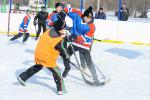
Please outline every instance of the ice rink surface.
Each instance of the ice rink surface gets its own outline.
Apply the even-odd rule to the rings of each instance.
[[[128,44],[116,44],[96,42],[93,45],[91,54],[94,62],[95,62],[106,76],[111,78],[110,82],[104,86],[100,87],[92,87],[85,84],[82,78],[80,73],[77,69],[73,68],[70,72],[67,78],[64,79],[67,92],[65,95],[57,95],[56,90],[55,84],[53,80],[52,74],[45,69],[44,69],[35,75],[27,81],[27,85],[24,87],[19,84],[16,78],[19,74],[34,64],[34,51],[37,41],[30,37],[25,45],[21,43],[22,38],[8,45],[8,42],[10,38],[5,35],[0,35],[0,93],[0,100],[150,100],[150,46],[140,46]],[[57,61],[62,73],[64,68],[60,57]]]

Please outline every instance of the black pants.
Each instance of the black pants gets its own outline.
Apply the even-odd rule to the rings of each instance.
[[[59,70],[58,67],[54,67],[56,68],[48,68],[48,70],[52,72],[54,79],[55,82],[57,87],[57,91],[60,91],[65,90],[64,83]],[[44,67],[41,65],[36,64],[36,65],[33,66],[28,69],[24,72],[19,75],[20,78],[24,81],[26,81],[32,76],[38,72]]]
[[[41,32],[41,28],[43,28],[43,34],[46,30],[46,25],[44,24],[40,24],[39,22],[38,26],[38,30],[36,34],[36,40],[37,40]]]
[[[68,48],[68,52],[70,56],[74,53],[73,52],[72,48],[75,50],[73,51],[79,51],[79,55],[81,63],[81,67],[85,67],[85,63],[86,64],[90,71],[94,80],[98,80],[96,70],[91,58],[90,51],[91,50],[87,50],[83,48],[78,47],[73,45],[72,47],[70,45]],[[64,66],[65,66],[65,70],[70,69],[70,63],[69,62],[64,59],[66,58],[63,58]]]
[[[12,41],[17,39],[21,37],[22,35],[23,37],[23,42],[26,42],[30,35],[28,34],[30,33],[20,33],[14,36],[14,37],[10,39]]]

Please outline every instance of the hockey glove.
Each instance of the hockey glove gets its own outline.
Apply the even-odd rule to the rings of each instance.
[[[54,24],[55,23],[51,22],[50,21],[49,26],[53,26]]]
[[[64,40],[68,42],[72,42],[73,40],[74,39],[69,36],[65,36],[64,39]]]

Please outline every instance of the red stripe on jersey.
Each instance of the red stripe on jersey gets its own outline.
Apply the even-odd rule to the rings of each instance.
[[[24,21],[24,25],[26,25],[28,20],[28,16],[25,16]]]

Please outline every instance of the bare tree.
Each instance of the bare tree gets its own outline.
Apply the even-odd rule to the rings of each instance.
[[[141,14],[140,15],[140,17],[147,17],[148,8],[149,10],[150,8],[150,0],[121,0],[126,3],[127,7],[129,10],[130,15],[133,16],[138,17],[137,13]],[[120,0],[84,0],[84,9],[86,9],[90,6],[92,6],[94,11],[96,11],[100,8],[98,7],[103,7],[107,10],[110,11],[114,11],[118,10],[118,1]],[[73,7],[78,8],[80,8],[80,0],[54,0],[54,3],[52,3],[53,5],[58,2],[64,1],[72,3]],[[18,2],[22,5],[28,5],[29,1],[30,0],[13,0],[13,3],[17,1],[20,1]],[[6,0],[7,5],[9,2],[9,0]],[[52,0],[47,0],[50,1]]]

